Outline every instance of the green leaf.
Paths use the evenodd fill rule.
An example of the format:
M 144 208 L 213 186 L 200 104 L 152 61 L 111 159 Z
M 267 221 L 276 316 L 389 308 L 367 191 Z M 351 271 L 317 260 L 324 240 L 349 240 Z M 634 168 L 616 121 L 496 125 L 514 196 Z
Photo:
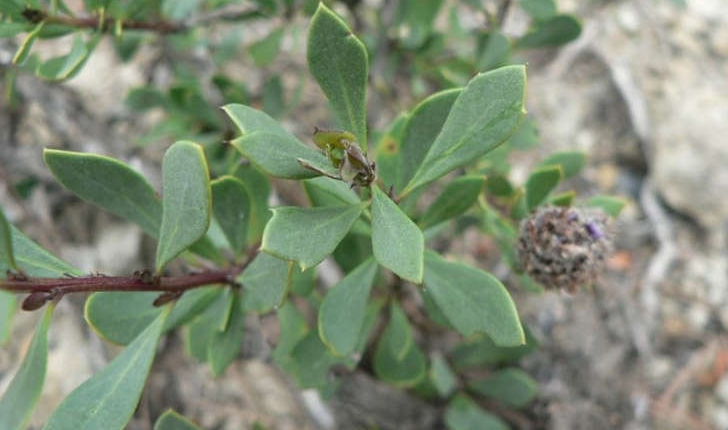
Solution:
M 586 201 L 585 205 L 588 206 L 601 208 L 606 213 L 610 216 L 616 218 L 627 203 L 627 200 L 618 197 L 603 195 L 595 196 Z
M 563 170 L 563 178 L 569 178 L 577 175 L 586 164 L 586 154 L 581 151 L 564 151 L 562 152 L 557 152 L 552 154 L 540 163 L 538 167 L 552 166 L 556 165 L 561 167 Z
M 234 176 L 240 179 L 245 187 L 250 198 L 251 207 L 248 224 L 249 225 L 248 238 L 248 243 L 254 243 L 260 240 L 265 226 L 271 215 L 268 209 L 268 202 L 270 194 L 270 184 L 264 174 L 250 165 L 240 165 L 233 171 Z
M 302 270 L 315 266 L 331 254 L 359 216 L 362 209 L 361 204 L 343 206 L 312 208 L 284 207 L 273 209 L 273 216 L 266 226 L 263 236 L 261 249 L 282 258 L 297 261 Z
M 506 177 L 501 175 L 492 175 L 487 177 L 486 188 L 489 193 L 495 196 L 502 197 L 508 197 L 512 195 L 515 191 L 514 187 Z
M 0 400 L 0 428 L 7 430 L 22 430 L 26 428 L 41 393 L 44 382 L 46 371 L 48 349 L 47 340 L 47 333 L 53 311 L 55 306 L 51 304 L 46 309 L 36 328 L 32 341 L 18 370 Z
M 172 21 L 179 21 L 190 17 L 198 7 L 200 0 L 162 0 L 161 7 L 161 12 L 164 17 Z
M 45 25 L 44 21 L 39 23 L 28 33 L 18 49 L 12 60 L 12 64 L 21 64 L 25 60 L 29 53 L 35 40 Z
M 86 301 L 84 312 L 86 320 L 91 327 L 100 337 L 109 342 L 119 345 L 126 345 L 131 342 L 162 312 L 162 308 L 152 306 L 153 302 L 160 293 L 156 292 L 99 292 L 91 295 Z
M 366 151 L 367 145 L 366 112 L 366 90 L 368 71 L 367 51 L 362 43 L 350 30 L 344 21 L 321 2 L 312 19 L 309 31 L 307 57 L 310 71 L 327 97 L 341 128 L 351 132 L 358 138 L 360 146 Z
M 138 403 L 153 360 L 166 318 L 169 314 L 169 307 L 160 315 L 127 347 L 99 372 L 83 383 L 64 399 L 46 423 L 43 430 L 92 430 L 101 429 L 110 430 L 123 429 L 131 418 Z
M 497 345 L 506 346 L 522 345 L 526 340 L 514 303 L 504 286 L 494 277 L 486 272 L 463 264 L 449 262 L 434 252 L 427 252 L 425 256 L 425 293 L 431 295 L 438 307 L 461 334 L 468 336 L 477 333 L 487 333 Z
M 312 331 L 307 334 L 293 349 L 290 354 L 290 369 L 296 381 L 301 388 L 316 388 L 325 386 L 328 381 L 328 372 L 330 367 L 335 364 L 343 361 L 343 359 L 335 357 L 321 341 L 317 331 Z
M 77 35 L 74 39 L 71 50 L 68 54 L 50 59 L 38 64 L 36 71 L 37 76 L 43 79 L 54 81 L 61 81 L 73 77 L 81 68 L 98 41 L 95 37 L 87 44 L 81 36 Z
M 510 363 L 514 363 L 524 356 L 535 350 L 538 346 L 538 342 L 527 328 L 524 328 L 526 343 L 523 345 L 512 347 L 505 347 L 497 346 L 488 336 L 482 335 L 472 337 L 457 346 L 453 351 L 451 356 L 453 365 L 459 370 Z
M 248 51 L 252 57 L 255 64 L 260 67 L 266 67 L 273 61 L 278 54 L 281 45 L 283 34 L 283 28 L 277 28 L 272 31 L 264 38 L 248 46 Z
M 549 199 L 549 203 L 556 206 L 560 206 L 567 207 L 571 206 L 576 196 L 576 192 L 572 190 L 568 191 L 554 195 Z
M 171 409 L 167 409 L 157 420 L 154 425 L 153 430 L 201 430 L 201 428 L 183 416 Z
M 290 373 L 293 373 L 293 363 L 290 354 L 298 343 L 304 338 L 309 331 L 309 329 L 304 318 L 296 308 L 292 301 L 288 300 L 278 309 L 277 313 L 280 330 L 280 335 L 278 343 L 273 353 L 274 362 L 281 368 Z
M 432 358 L 429 374 L 432 382 L 439 395 L 444 398 L 449 396 L 457 386 L 457 375 L 452 370 L 446 360 L 439 354 L 435 354 Z
M 263 102 L 262 100 L 263 110 L 265 111 L 275 118 L 279 117 L 284 113 L 285 107 L 284 89 L 283 84 L 279 75 L 274 75 L 265 81 L 263 88 Z
M 519 188 L 514 195 L 512 199 L 511 213 L 511 217 L 516 220 L 520 220 L 524 218 L 528 215 L 529 211 L 526 202 L 526 196 L 524 188 Z
M 243 287 L 243 296 L 242 303 L 245 311 L 267 312 L 279 306 L 284 298 L 292 278 L 293 264 L 265 253 L 259 253 L 242 274 L 236 279 Z
M 316 268 L 311 268 L 305 271 L 301 271 L 300 268 L 294 266 L 292 270 L 292 275 L 291 279 L 290 292 L 300 296 L 308 296 L 313 290 L 316 285 Z
M 358 336 L 363 327 L 367 302 L 377 271 L 377 263 L 370 258 L 347 275 L 327 293 L 319 309 L 318 318 L 318 328 L 321 339 L 336 355 L 347 356 L 355 350 L 359 340 Z
M 272 118 L 264 112 L 241 104 L 227 104 L 222 109 L 231 119 L 240 132 L 244 136 L 257 132 L 264 132 L 276 135 L 288 140 L 294 141 L 300 145 L 306 147 L 303 143 L 299 142 L 294 136 L 283 128 L 278 121 Z
M 185 327 L 184 337 L 185 347 L 189 355 L 200 362 L 207 362 L 208 358 L 208 351 L 211 340 L 216 333 L 225 330 L 229 322 L 233 304 L 233 292 L 228 288 L 224 288 L 224 294 L 217 295 L 215 299 L 202 313 L 198 315 L 188 324 Z
M 402 360 L 407 354 L 414 344 L 413 335 L 407 317 L 401 307 L 393 302 L 390 308 L 390 314 L 387 337 L 387 344 L 391 353 L 398 360 Z
M 15 297 L 15 294 L 4 291 L 0 291 L 0 347 L 9 339 L 10 335 L 13 317 L 17 306 L 17 301 Z
M 506 140 L 517 130 L 524 113 L 524 103 L 526 76 L 524 66 L 508 66 L 475 75 L 455 101 L 441 130 L 414 176 L 402 193 L 408 193 L 414 189 L 433 181 L 454 169 L 469 163 L 493 149 Z
M 403 388 L 415 386 L 426 374 L 426 360 L 424 355 L 411 338 L 411 331 L 404 314 L 399 307 L 393 303 L 391 309 L 391 316 L 390 321 L 383 333 L 376 348 L 374 359 L 374 370 L 378 377 L 384 381 Z
M 401 277 L 417 284 L 422 283 L 423 269 L 424 237 L 421 231 L 413 221 L 386 195 L 377 187 L 372 187 L 373 193 L 372 210 L 372 243 L 374 256 L 379 263 Z
M 557 6 L 554 0 L 520 0 L 520 5 L 534 20 L 542 21 L 551 18 L 557 14 Z
M 402 112 L 388 127 L 377 142 L 376 149 L 376 171 L 378 179 L 387 187 L 392 186 L 396 187 L 399 182 L 401 149 L 401 143 L 405 128 L 409 120 L 410 116 L 407 112 Z
M 32 276 L 43 277 L 60 277 L 66 274 L 77 275 L 82 275 L 81 271 L 54 256 L 34 242 L 13 226 L 10 225 L 12 240 L 12 246 L 16 263 L 24 273 Z M 10 267 L 0 259 L 0 273 L 5 273 Z
M 508 430 L 509 428 L 505 423 L 495 416 L 485 411 L 479 407 L 469 398 L 461 394 L 454 398 L 449 404 L 445 413 L 445 424 L 449 430 L 468 430 L 477 429 L 500 430 Z
M 13 242 L 11 229 L 9 224 L 1 207 L 0 210 L 0 265 L 3 265 L 17 272 L 18 268 L 15 261 L 12 243 Z M 2 335 L 0 333 L 0 339 L 2 339 Z
M 242 154 L 263 171 L 273 176 L 288 179 L 304 179 L 319 176 L 319 174 L 302 166 L 298 159 L 308 160 L 312 165 L 319 167 L 335 176 L 338 172 L 325 157 L 323 153 L 305 145 L 294 139 L 289 139 L 277 134 L 262 131 L 251 133 L 234 140 L 230 143 Z
M 547 20 L 538 22 L 533 29 L 519 39 L 516 43 L 516 47 L 520 49 L 528 49 L 560 46 L 570 42 L 578 38 L 581 33 L 581 25 L 575 17 L 570 15 L 557 15 Z
M 517 408 L 521 408 L 529 404 L 535 396 L 537 391 L 537 383 L 530 376 L 520 369 L 514 368 L 506 368 L 492 373 L 485 378 L 468 384 L 469 388 L 481 395 L 494 398 L 506 404 Z
M 408 49 L 415 49 L 423 45 L 432 34 L 434 21 L 443 3 L 443 0 L 407 0 L 399 2 L 398 19 L 398 23 L 403 30 L 400 40 L 401 45 Z
M 425 157 L 442 128 L 455 101 L 462 92 L 462 87 L 439 92 L 428 97 L 415 107 L 405 127 L 400 148 L 400 165 L 396 189 L 400 190 L 410 181 L 417 170 L 421 165 Z
M 339 206 L 345 204 L 356 204 L 360 203 L 360 199 L 352 189 L 344 182 L 325 177 L 319 177 L 303 181 L 304 189 L 311 202 L 314 206 Z
M 49 149 L 43 151 L 44 161 L 57 181 L 70 191 L 85 200 L 138 225 L 153 238 L 158 237 L 162 214 L 161 202 L 156 192 L 146 179 L 127 165 L 115 159 L 98 155 Z
M 430 206 L 420 222 L 420 225 L 422 229 L 435 225 L 443 221 L 453 218 L 466 212 L 477 200 L 484 187 L 486 179 L 484 175 L 467 175 L 458 178 L 449 183 L 441 192 L 437 198 Z
M 500 32 L 495 31 L 490 33 L 489 33 L 483 43 L 483 47 L 477 59 L 476 68 L 482 71 L 487 71 L 506 64 L 510 55 L 510 39 Z
M 210 306 L 223 292 L 226 288 L 218 286 L 212 286 L 198 288 L 185 292 L 182 297 L 175 302 L 173 309 L 166 321 L 164 329 L 166 331 L 171 330 L 187 323 Z
M 211 208 L 211 192 L 207 165 L 202 147 L 194 143 L 186 141 L 181 141 L 172 145 L 165 154 L 163 161 L 163 212 L 156 258 L 156 272 L 161 273 L 165 265 L 180 253 L 199 239 L 203 237 L 209 225 Z
M 238 355 L 242 347 L 242 342 L 245 326 L 245 315 L 240 304 L 240 292 L 234 292 L 230 316 L 228 323 L 224 330 L 215 332 L 210 339 L 208 347 L 208 358 L 213 376 L 220 376 L 228 366 Z
M 14 22 L 0 22 L 0 38 L 10 38 L 20 33 L 27 31 L 28 27 L 28 23 Z
M 526 207 L 528 211 L 533 209 L 546 200 L 549 194 L 556 188 L 563 177 L 563 171 L 561 166 L 545 166 L 532 171 L 527 180 L 525 187 L 525 197 Z
M 247 236 L 249 228 L 248 221 L 251 210 L 251 202 L 245 185 L 239 180 L 231 176 L 224 176 L 211 182 L 212 198 L 212 206 L 215 217 L 232 248 L 235 253 L 239 254 L 244 250 L 247 243 Z

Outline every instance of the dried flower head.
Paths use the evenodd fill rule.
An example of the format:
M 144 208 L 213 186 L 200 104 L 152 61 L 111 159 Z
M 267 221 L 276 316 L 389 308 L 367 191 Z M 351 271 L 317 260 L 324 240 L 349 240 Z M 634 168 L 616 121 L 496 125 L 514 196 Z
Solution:
M 548 289 L 563 289 L 573 293 L 580 287 L 592 284 L 603 268 L 605 260 L 611 250 L 612 232 L 608 223 L 610 219 L 601 210 L 589 208 L 585 209 L 558 207 L 543 207 L 521 222 L 518 241 L 518 257 L 523 270 L 534 279 Z

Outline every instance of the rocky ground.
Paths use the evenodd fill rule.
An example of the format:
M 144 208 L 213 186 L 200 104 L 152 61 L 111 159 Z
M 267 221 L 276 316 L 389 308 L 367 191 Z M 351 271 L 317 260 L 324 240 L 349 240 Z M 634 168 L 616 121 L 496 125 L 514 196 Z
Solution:
M 558 293 L 528 294 L 513 290 L 519 310 L 540 341 L 542 347 L 522 364 L 541 384 L 537 402 L 518 422 L 531 429 L 728 429 L 728 235 L 728 144 L 728 11 L 721 0 L 688 0 L 683 9 L 666 0 L 579 2 L 561 1 L 560 6 L 583 17 L 584 29 L 581 39 L 560 50 L 534 53 L 529 62 L 528 109 L 538 122 L 541 139 L 540 155 L 570 147 L 587 151 L 590 162 L 582 177 L 570 184 L 583 194 L 614 193 L 631 200 L 617 224 L 616 252 L 595 291 L 571 296 Z M 31 76 L 21 76 L 17 87 L 25 103 L 15 112 L 0 106 L 0 178 L 7 182 L 33 174 L 42 182 L 25 202 L 0 187 L 0 203 L 10 219 L 39 242 L 82 270 L 124 274 L 143 266 L 150 247 L 139 230 L 102 213 L 60 191 L 41 162 L 41 149 L 46 146 L 101 153 L 125 159 L 155 181 L 161 147 L 139 148 L 129 144 L 136 132 L 154 119 L 127 111 L 120 100 L 129 88 L 147 81 L 155 51 L 145 49 L 133 63 L 120 64 L 108 45 L 102 44 L 79 76 L 61 86 L 41 83 Z M 284 375 L 269 363 L 267 344 L 258 334 L 267 321 L 250 320 L 244 359 L 231 366 L 224 378 L 214 380 L 207 369 L 188 358 L 178 336 L 170 336 L 162 345 L 141 406 L 129 429 L 147 429 L 160 410 L 171 406 L 196 419 L 204 428 L 239 429 L 258 421 L 276 429 L 352 428 L 364 412 L 384 418 L 383 428 L 405 428 L 395 420 L 413 416 L 420 428 L 434 425 L 432 408 L 355 373 L 346 380 L 341 395 L 328 404 L 311 392 L 298 392 Z M 108 361 L 115 351 L 97 338 L 83 322 L 82 297 L 62 301 L 51 325 L 49 366 L 46 386 L 33 422 L 37 429 L 61 398 Z M 17 316 L 11 342 L 0 349 L 0 392 L 30 340 L 37 315 L 24 313 Z M 315 124 L 327 115 L 319 93 L 307 89 L 289 124 Z M 464 251 L 488 244 L 487 238 L 469 235 L 452 247 Z M 0 45 L 0 64 L 7 64 L 13 50 L 7 45 Z M 301 67 L 302 62 L 292 56 L 287 67 Z M 241 66 L 240 72 L 255 80 L 255 72 Z

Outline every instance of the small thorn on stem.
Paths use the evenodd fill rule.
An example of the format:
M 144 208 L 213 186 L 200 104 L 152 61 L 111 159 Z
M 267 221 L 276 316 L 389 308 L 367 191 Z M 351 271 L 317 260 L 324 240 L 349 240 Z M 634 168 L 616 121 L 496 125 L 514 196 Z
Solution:
M 179 299 L 182 295 L 184 291 L 169 291 L 171 292 L 166 292 L 157 297 L 153 302 L 153 306 L 158 307 Z

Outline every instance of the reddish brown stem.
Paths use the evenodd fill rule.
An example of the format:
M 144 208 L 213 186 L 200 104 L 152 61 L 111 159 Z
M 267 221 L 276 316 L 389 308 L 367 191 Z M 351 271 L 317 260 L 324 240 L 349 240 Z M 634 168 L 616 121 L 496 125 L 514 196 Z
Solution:
M 47 16 L 43 19 L 48 24 L 57 24 L 77 28 L 100 29 L 100 31 L 105 32 L 113 30 L 116 19 L 109 17 L 104 19 L 100 23 L 100 19 L 96 17 L 76 17 L 54 16 Z M 121 24 L 122 28 L 130 30 L 146 30 L 164 34 L 184 32 L 189 29 L 184 23 L 159 20 L 146 22 L 140 21 L 123 20 Z

